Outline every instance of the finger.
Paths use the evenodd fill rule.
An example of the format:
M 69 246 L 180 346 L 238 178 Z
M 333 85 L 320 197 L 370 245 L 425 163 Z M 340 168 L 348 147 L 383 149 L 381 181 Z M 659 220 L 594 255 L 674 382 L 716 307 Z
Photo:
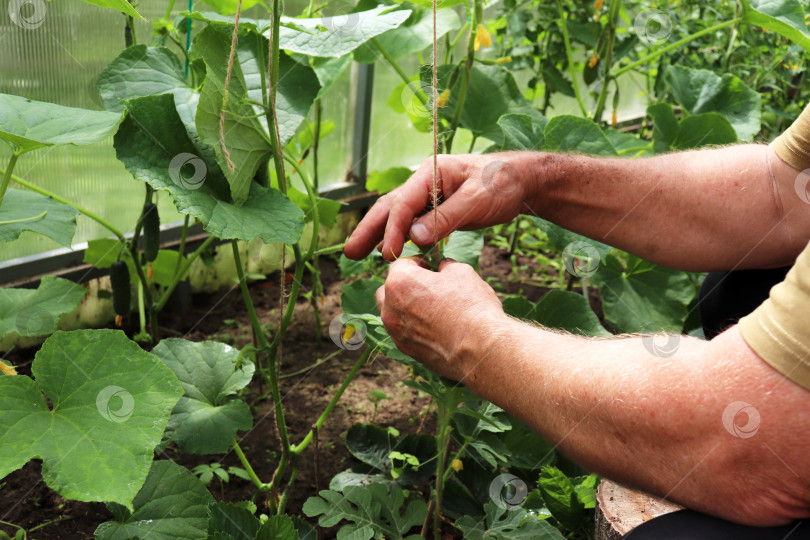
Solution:
M 430 269 L 430 264 L 428 260 L 424 256 L 420 254 L 415 254 L 417 255 L 405 258 L 408 260 L 415 263 L 422 268 Z
M 382 253 L 384 259 L 391 261 L 400 255 L 414 218 L 422 212 L 430 199 L 430 186 L 432 182 L 432 166 L 426 161 L 419 169 L 404 185 L 397 189 L 385 227 L 384 242 Z
M 417 245 L 427 245 L 438 239 L 443 239 L 456 230 L 460 229 L 476 215 L 476 204 L 473 198 L 463 188 L 446 200 L 435 209 L 420 217 L 411 225 L 409 236 Z M 434 234 L 434 230 L 438 230 L 438 235 Z
M 385 286 L 383 285 L 377 289 L 375 293 L 375 298 L 377 307 L 379 312 L 382 313 L 383 306 L 385 298 Z
M 349 258 L 357 260 L 362 259 L 370 253 L 374 245 L 382 241 L 385 225 L 391 208 L 389 197 L 386 196 L 379 199 L 366 214 L 354 230 L 344 246 L 344 254 Z
M 458 264 L 454 259 L 450 258 L 445 258 L 439 263 L 438 270 L 440 273 L 449 267 L 454 264 Z

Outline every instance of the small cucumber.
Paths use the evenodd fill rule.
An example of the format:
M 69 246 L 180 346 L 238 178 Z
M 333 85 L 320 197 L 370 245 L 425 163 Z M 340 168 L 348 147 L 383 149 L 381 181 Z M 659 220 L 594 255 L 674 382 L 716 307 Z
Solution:
M 110 276 L 112 291 L 114 312 L 123 318 L 129 314 L 131 303 L 130 275 L 127 264 L 123 261 L 115 261 L 110 268 Z
M 160 220 L 157 207 L 154 203 L 148 203 L 144 206 L 141 219 L 142 221 L 142 241 L 144 258 L 148 262 L 154 261 L 157 257 L 160 246 Z

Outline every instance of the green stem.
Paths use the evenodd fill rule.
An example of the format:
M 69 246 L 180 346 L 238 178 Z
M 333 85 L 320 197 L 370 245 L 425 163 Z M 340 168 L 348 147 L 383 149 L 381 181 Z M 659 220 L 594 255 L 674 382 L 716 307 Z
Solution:
M 175 0 L 169 0 L 169 1 L 164 17 L 165 19 L 169 19 L 173 10 L 175 4 Z
M 274 403 L 278 433 L 281 440 L 282 450 L 282 458 L 269 490 L 274 491 L 283 473 L 290 449 L 290 445 L 278 382 L 278 377 L 274 355 L 268 354 L 269 369 L 265 375 Z M 267 350 L 269 346 L 261 326 L 247 286 L 238 246 L 237 239 L 231 242 L 236 270 L 242 295 L 249 315 L 259 350 Z M 278 339 L 281 329 L 275 338 Z
M 623 74 L 634 69 L 639 66 L 649 62 L 702 36 L 733 25 L 743 21 L 741 16 L 731 20 L 716 24 L 710 27 L 694 33 L 643 57 L 617 70 L 612 76 L 616 79 Z
M 139 281 L 138 284 L 138 300 L 139 316 L 140 330 L 142 335 L 148 335 L 146 329 L 146 314 L 145 309 L 144 298 L 143 283 Z
M 136 271 L 138 278 L 143 286 L 143 293 L 145 298 L 147 310 L 149 314 L 149 322 L 151 329 L 151 336 L 153 344 L 159 342 L 159 329 L 157 315 L 151 290 L 147 279 L 143 271 L 143 266 L 141 265 L 140 256 L 134 243 L 129 243 L 129 251 L 133 261 L 133 265 Z
M 25 218 L 15 219 L 17 220 L 0 221 L 0 225 L 7 225 L 21 223 L 36 221 L 46 216 L 47 214 L 47 210 L 36 216 Z
M 608 27 L 608 43 L 607 54 L 605 60 L 605 74 L 601 90 L 597 102 L 596 108 L 594 114 L 593 121 L 599 123 L 602 118 L 606 101 L 609 84 L 611 80 L 610 70 L 612 62 L 615 32 L 615 31 L 612 27 Z M 611 0 L 615 2 L 617 0 Z
M 450 477 L 453 471 L 452 467 L 452 463 L 461 456 L 466 449 L 469 444 L 471 439 L 467 439 L 462 445 L 452 458 L 448 460 L 448 464 L 444 473 L 444 482 L 446 482 Z
M 180 281 L 182 276 L 185 275 L 191 265 L 216 238 L 210 235 L 183 264 L 180 271 L 175 276 L 170 286 L 166 290 L 159 301 L 156 305 L 156 310 L 161 311 L 165 305 L 174 290 Z
M 246 472 L 258 490 L 264 490 L 267 488 L 267 484 L 261 482 L 254 470 L 247 459 L 238 442 L 234 439 L 232 447 Z
M 282 514 L 284 513 L 290 490 L 296 478 L 298 469 L 298 456 L 294 453 L 291 458 L 291 469 L 290 478 L 278 502 L 277 513 Z
M 11 174 L 10 170 L 6 171 L 0 170 L 0 173 L 7 175 L 18 184 L 42 195 L 52 198 L 58 202 L 65 204 L 74 208 L 82 214 L 95 221 L 107 229 L 119 239 L 123 243 L 127 240 L 122 233 L 110 223 L 96 214 L 66 199 L 26 181 L 15 175 Z
M 181 238 L 178 250 L 179 255 L 177 261 L 174 274 L 175 278 L 179 275 L 179 273 L 185 253 L 186 245 L 190 216 L 187 214 L 185 217 L 183 226 L 181 234 Z
M 309 445 L 313 439 L 315 430 L 320 430 L 347 388 L 357 374 L 360 369 L 370 356 L 375 349 L 369 347 L 358 359 L 345 379 L 328 404 L 316 422 L 314 426 L 299 444 L 291 448 L 292 454 L 301 454 Z
M 317 256 L 330 254 L 341 251 L 344 249 L 346 243 L 345 242 L 332 246 L 322 248 L 313 253 L 313 256 Z
M 477 33 L 477 28 L 478 20 L 477 15 L 479 2 L 476 0 L 471 22 L 467 50 L 465 71 L 455 108 L 453 117 L 451 122 L 444 149 L 445 153 L 450 154 L 452 149 L 452 145 L 456 131 L 460 123 L 461 116 L 468 91 L 471 75 L 471 71 L 475 56 L 475 49 L 474 44 Z
M 441 539 L 440 529 L 441 501 L 444 488 L 444 473 L 446 466 L 447 451 L 449 446 L 449 441 L 450 425 L 449 427 L 450 414 L 445 404 L 437 403 L 438 409 L 438 422 L 437 439 L 438 456 L 435 495 L 434 530 L 434 535 L 437 540 Z
M 19 153 L 14 153 L 9 160 L 6 171 L 5 171 L 2 179 L 2 183 L 0 183 L 0 206 L 1 206 L 6 192 L 11 180 L 12 176 L 13 170 L 20 155 Z
M 557 0 L 559 15 L 558 24 L 562 32 L 569 72 L 576 99 L 583 116 L 587 116 L 587 110 L 583 102 L 576 75 L 576 72 L 567 24 L 567 14 L 565 11 L 561 0 Z
M 390 54 L 379 42 L 376 38 L 371 38 L 371 41 L 381 53 L 383 57 L 405 83 L 408 87 L 414 83 L 403 70 L 398 63 Z M 417 83 L 416 88 L 414 93 L 423 105 L 428 105 L 428 99 Z

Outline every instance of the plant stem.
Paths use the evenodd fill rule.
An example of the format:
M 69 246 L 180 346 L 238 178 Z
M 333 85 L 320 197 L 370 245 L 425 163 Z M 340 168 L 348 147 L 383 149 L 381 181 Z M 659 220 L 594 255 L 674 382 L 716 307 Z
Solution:
M 181 238 L 178 250 L 179 257 L 178 255 L 177 263 L 174 274 L 176 278 L 179 273 L 185 253 L 186 245 L 190 216 L 187 214 L 185 217 L 183 227 L 181 233 Z
M 336 252 L 342 251 L 345 246 L 345 242 L 332 246 L 325 247 L 317 250 L 312 256 L 317 256 L 335 253 Z
M 437 440 L 438 457 L 437 468 L 435 493 L 434 534 L 435 540 L 440 540 L 441 536 L 440 532 L 441 518 L 441 501 L 444 485 L 444 472 L 446 465 L 447 452 L 449 444 L 449 439 L 450 425 L 449 427 L 450 414 L 446 405 L 437 401 L 437 415 L 438 419 Z
M 146 315 L 145 311 L 144 298 L 143 283 L 139 281 L 138 284 L 138 305 L 139 315 L 140 331 L 142 335 L 148 335 L 146 328 Z
M 601 122 L 604 110 L 609 84 L 611 80 L 610 70 L 612 61 L 614 43 L 615 31 L 612 27 L 608 27 L 608 43 L 607 52 L 605 60 L 605 74 L 594 114 L 593 121 L 598 123 Z
M 169 0 L 167 8 L 164 17 L 165 19 L 169 19 L 173 10 L 175 4 L 175 0 Z
M 379 42 L 376 38 L 371 38 L 371 41 L 381 53 L 383 57 L 405 83 L 405 84 L 409 86 L 414 83 L 403 70 L 398 63 L 390 54 Z M 428 98 L 421 89 L 421 88 L 417 83 L 416 88 L 414 93 L 423 105 L 428 105 Z
M 17 183 L 25 187 L 42 195 L 52 198 L 58 202 L 65 204 L 74 208 L 82 214 L 95 221 L 107 229 L 119 239 L 122 243 L 127 241 L 122 233 L 110 223 L 96 214 L 66 199 L 26 181 L 15 175 L 11 174 L 10 170 L 4 171 L 0 170 L 0 173 L 7 175 Z
M 291 447 L 290 451 L 294 454 L 301 454 L 309 445 L 312 442 L 315 430 L 320 430 L 338 402 L 346 389 L 355 377 L 359 370 L 368 359 L 372 353 L 376 348 L 369 347 L 358 359 L 345 379 L 339 388 L 333 396 L 311 430 L 298 445 Z
M 282 514 L 284 513 L 290 490 L 296 478 L 298 469 L 298 456 L 294 453 L 291 458 L 291 469 L 290 478 L 284 490 L 283 491 L 278 503 L 277 513 Z
M 232 447 L 246 472 L 258 490 L 266 490 L 267 485 L 260 480 L 247 459 L 238 442 L 234 439 Z
M 147 279 L 143 272 L 143 268 L 137 248 L 134 243 L 129 243 L 129 251 L 134 263 L 133 265 L 140 281 L 143 286 L 143 293 L 145 298 L 147 310 L 149 314 L 149 321 L 151 329 L 151 334 L 152 342 L 156 343 L 160 340 L 159 335 L 159 326 L 151 289 Z
M 475 0 L 475 5 L 472 11 L 472 20 L 470 24 L 465 69 L 464 76 L 455 107 L 454 113 L 444 147 L 444 152 L 450 155 L 452 148 L 452 144 L 457 129 L 459 125 L 470 82 L 472 68 L 475 56 L 475 39 L 477 34 L 478 14 L 480 4 L 479 0 Z
M 576 73 L 567 25 L 567 14 L 565 11 L 561 0 L 557 0 L 559 15 L 558 24 L 561 30 L 565 49 L 569 72 L 576 99 L 582 114 L 585 118 L 587 115 L 587 110 L 582 99 L 576 75 Z
M 168 287 L 155 307 L 158 312 L 162 310 L 183 275 L 185 275 L 191 265 L 213 241 L 216 238 L 210 235 L 185 262 L 182 266 L 180 271 L 176 274 L 170 286 Z
M 0 206 L 1 206 L 6 192 L 11 180 L 13 171 L 16 165 L 18 159 L 21 154 L 15 152 L 10 158 L 5 172 L 2 179 L 2 183 L 0 183 Z
M 22 218 L 14 220 L 9 220 L 0 222 L 0 225 L 7 225 L 21 223 L 36 221 L 43 218 L 47 215 L 47 210 L 38 215 L 26 218 Z
M 265 377 L 273 398 L 277 427 L 282 449 L 282 457 L 269 489 L 274 491 L 284 472 L 290 449 L 290 445 L 278 382 L 278 377 L 274 355 L 268 354 L 268 369 Z M 237 240 L 231 241 L 237 274 L 244 301 L 249 315 L 258 347 L 262 351 L 268 350 L 269 346 L 261 326 L 248 290 L 240 255 Z M 281 328 L 276 338 L 281 334 Z
M 659 57 L 668 52 L 678 48 L 687 43 L 702 36 L 733 25 L 743 21 L 742 16 L 737 18 L 717 24 L 694 33 L 643 57 L 617 70 L 612 76 L 616 78 L 629 71 L 635 68 Z

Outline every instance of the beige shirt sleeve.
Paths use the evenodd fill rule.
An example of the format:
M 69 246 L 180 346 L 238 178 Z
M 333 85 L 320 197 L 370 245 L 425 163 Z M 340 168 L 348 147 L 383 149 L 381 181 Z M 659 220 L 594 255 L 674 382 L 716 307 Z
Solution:
M 802 113 L 787 130 L 774 140 L 773 145 L 778 156 L 798 171 L 802 171 L 806 169 L 810 168 L 810 103 L 805 108 Z
M 795 264 L 788 273 L 785 280 L 771 289 L 769 298 L 752 313 L 739 321 L 739 328 L 743 338 L 759 357 L 786 377 L 810 391 L 810 243 L 798 257 Z

